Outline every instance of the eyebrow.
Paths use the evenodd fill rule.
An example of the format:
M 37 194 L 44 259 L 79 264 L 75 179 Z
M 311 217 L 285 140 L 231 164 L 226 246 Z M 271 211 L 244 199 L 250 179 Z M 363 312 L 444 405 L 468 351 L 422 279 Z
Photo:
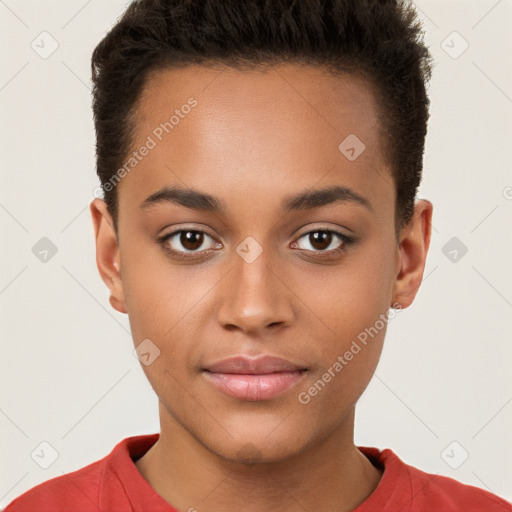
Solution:
M 308 190 L 285 198 L 282 204 L 283 209 L 288 212 L 292 211 L 309 210 L 337 203 L 349 203 L 363 206 L 372 211 L 372 205 L 367 199 L 349 188 L 342 186 L 332 186 L 324 189 Z M 192 189 L 186 189 L 175 187 L 163 187 L 145 199 L 139 208 L 144 209 L 158 204 L 167 203 L 177 204 L 192 209 L 201 210 L 220 214 L 224 214 L 227 210 L 226 205 L 223 201 L 207 193 Z

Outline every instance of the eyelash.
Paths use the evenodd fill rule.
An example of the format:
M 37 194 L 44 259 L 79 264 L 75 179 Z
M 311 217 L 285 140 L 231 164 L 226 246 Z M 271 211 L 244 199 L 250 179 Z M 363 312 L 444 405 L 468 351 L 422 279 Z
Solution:
M 214 240 L 216 239 L 206 231 L 193 229 L 183 229 L 183 228 L 162 236 L 158 238 L 158 243 L 175 259 L 181 260 L 198 259 L 197 253 L 198 254 L 217 250 L 215 249 L 211 249 L 200 251 L 184 252 L 175 250 L 170 248 L 167 242 L 172 238 L 178 234 L 186 232 L 200 233 L 205 234 Z M 331 229 L 325 229 L 317 228 L 301 235 L 297 240 L 309 235 L 320 232 L 333 234 L 340 238 L 342 243 L 338 248 L 327 251 L 313 251 L 305 249 L 299 249 L 299 250 L 315 254 L 315 257 L 320 259 L 325 258 L 332 258 L 346 251 L 347 247 L 354 243 L 356 240 L 338 231 Z M 298 242 L 292 242 L 295 244 Z

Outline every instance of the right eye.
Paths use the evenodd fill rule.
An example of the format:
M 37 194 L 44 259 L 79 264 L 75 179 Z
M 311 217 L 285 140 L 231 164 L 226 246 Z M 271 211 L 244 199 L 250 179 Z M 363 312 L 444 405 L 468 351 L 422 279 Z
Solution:
M 208 245 L 213 245 L 208 243 L 209 239 L 215 242 L 213 249 L 221 247 L 223 246 L 215 241 L 211 235 L 202 230 L 188 229 L 180 229 L 174 231 L 159 238 L 159 243 L 172 255 L 179 256 L 182 260 L 198 253 L 203 253 L 208 251 Z M 204 247 L 206 243 L 206 248 Z

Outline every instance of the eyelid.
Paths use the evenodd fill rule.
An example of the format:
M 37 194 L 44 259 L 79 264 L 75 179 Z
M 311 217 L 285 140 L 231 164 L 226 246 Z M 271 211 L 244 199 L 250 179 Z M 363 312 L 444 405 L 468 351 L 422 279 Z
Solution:
M 349 237 L 355 236 L 355 232 L 347 227 L 334 224 L 318 222 L 315 222 L 308 224 L 304 227 L 308 229 L 302 233 L 303 228 L 299 228 L 296 232 L 296 237 L 303 236 L 304 234 L 308 234 L 315 231 L 327 231 L 337 233 L 344 236 Z M 343 232 L 346 231 L 346 233 Z
M 216 236 L 207 228 L 200 225 L 199 227 L 193 227 L 185 225 L 185 226 L 178 225 L 173 227 L 173 230 L 158 236 L 159 239 L 165 238 L 169 238 L 181 232 L 185 231 L 192 231 L 206 234 L 212 238 L 216 240 Z
M 299 238 L 309 233 L 320 231 L 325 231 L 335 233 L 346 237 L 350 237 L 353 235 L 345 234 L 342 230 L 342 228 L 337 226 L 333 227 L 323 224 L 315 225 L 315 223 L 312 227 L 308 226 L 306 231 L 302 232 L 298 229 L 298 234 L 294 237 Z M 350 233 L 354 233 L 347 228 L 344 229 Z

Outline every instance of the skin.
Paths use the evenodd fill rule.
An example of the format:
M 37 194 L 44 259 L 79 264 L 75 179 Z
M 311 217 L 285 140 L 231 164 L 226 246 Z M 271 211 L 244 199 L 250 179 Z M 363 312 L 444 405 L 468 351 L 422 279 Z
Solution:
M 143 369 L 159 398 L 161 438 L 135 465 L 143 476 L 165 500 L 179 510 L 264 512 L 269 511 L 353 510 L 376 489 L 382 474 L 353 444 L 354 406 L 372 377 L 382 351 L 385 327 L 306 405 L 298 401 L 298 394 L 309 389 L 365 329 L 373 325 L 394 303 L 405 309 L 412 303 L 421 283 L 431 234 L 432 204 L 426 200 L 416 200 L 413 219 L 396 236 L 394 222 L 396 191 L 379 139 L 379 121 L 371 86 L 357 76 L 331 76 L 322 69 L 287 63 L 256 70 L 192 66 L 179 70 L 161 70 L 151 76 L 138 101 L 134 148 L 138 148 L 161 122 L 193 96 L 199 102 L 118 185 L 119 211 L 117 237 L 103 199 L 91 202 L 99 271 L 111 294 L 110 303 L 116 310 L 128 314 L 135 345 L 148 338 L 161 350 L 160 356 Z M 213 387 L 200 371 L 205 365 L 236 354 L 281 356 L 308 369 L 300 383 L 268 401 L 249 401 L 230 397 Z M 340 202 L 302 211 L 284 212 L 281 203 L 287 196 L 335 185 L 348 187 L 370 201 L 371 209 L 354 202 Z M 165 185 L 192 188 L 213 195 L 227 205 L 222 215 L 167 202 L 140 209 L 145 199 Z M 208 231 L 199 253 L 181 245 L 179 235 L 166 242 L 176 250 L 193 254 L 191 260 L 175 260 L 156 239 L 179 228 Z M 310 232 L 334 229 L 356 240 L 347 246 L 335 234 L 327 250 L 342 248 L 342 252 L 322 259 Z M 356 134 L 367 148 L 355 161 L 349 161 L 337 147 L 350 134 Z M 248 264 L 235 250 L 248 235 L 255 239 L 263 251 L 256 260 Z

